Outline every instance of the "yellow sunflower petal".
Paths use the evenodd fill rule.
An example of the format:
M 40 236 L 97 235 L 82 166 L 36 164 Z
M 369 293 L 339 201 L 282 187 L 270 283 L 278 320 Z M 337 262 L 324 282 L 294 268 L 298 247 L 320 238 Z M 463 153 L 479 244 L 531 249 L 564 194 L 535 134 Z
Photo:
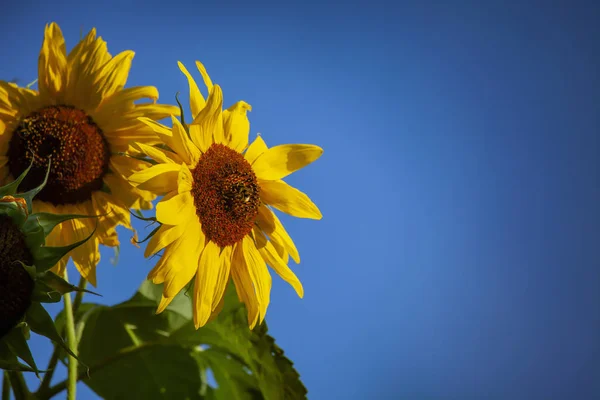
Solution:
M 248 316 L 248 323 L 251 329 L 253 329 L 257 323 L 259 318 L 259 313 L 258 300 L 253 285 L 253 283 L 248 271 L 243 253 L 243 247 L 242 243 L 238 243 L 233 251 L 233 257 L 232 261 L 231 274 L 239 300 L 246 305 Z
M 172 138 L 171 145 L 173 149 L 182 159 L 185 162 L 189 165 L 195 165 L 200 157 L 200 151 L 192 142 L 188 137 L 184 127 L 176 117 L 172 117 Z
M 89 112 L 97 108 L 102 100 L 102 95 L 98 87 L 98 83 L 100 79 L 99 73 L 105 64 L 110 61 L 111 57 L 110 53 L 108 53 L 107 44 L 102 38 L 96 36 L 96 31 L 93 27 L 88 34 L 72 49 L 67 58 L 68 72 L 68 89 L 65 94 L 66 100 L 69 104 L 76 104 L 79 108 Z
M 194 200 L 190 192 L 184 192 L 176 195 L 167 200 L 163 200 L 158 203 L 156 207 L 156 218 L 161 223 L 169 225 L 176 225 L 184 223 L 195 216 Z
M 249 275 L 255 288 L 258 301 L 261 324 L 266 314 L 266 313 L 270 300 L 270 292 L 272 283 L 272 279 L 266 266 L 265 262 L 258 251 L 252 239 L 247 235 L 243 240 L 243 251 Z
M 41 95 L 52 104 L 61 103 L 64 88 L 66 83 L 66 72 L 67 62 L 65 41 L 61 30 L 56 23 L 52 23 L 46 26 L 44 39 L 39 57 L 38 68 L 38 89 Z
M 76 267 L 81 275 L 83 277 L 95 287 L 96 287 L 96 266 L 100 260 L 100 253 L 98 247 L 98 242 L 96 237 L 92 237 L 81 245 L 70 252 L 70 254 Z M 76 219 L 74 220 L 68 221 L 71 228 L 71 236 L 74 241 L 79 241 L 84 239 L 91 233 L 93 228 L 88 220 L 84 219 Z
M 223 117 L 225 134 L 229 138 L 230 146 L 233 149 L 241 153 L 248 146 L 248 141 L 250 125 L 247 115 L 247 111 L 251 111 L 251 106 L 247 103 L 241 100 L 223 112 Z
M 182 63 L 178 61 L 178 65 L 180 70 L 186 77 L 188 81 L 189 86 L 189 90 L 190 106 L 192 114 L 192 119 L 194 119 L 202 109 L 205 105 L 205 101 L 195 81 L 189 72 L 186 68 Z
M 174 164 L 158 164 L 137 172 L 129 176 L 128 180 L 136 187 L 143 190 L 148 190 L 157 194 L 163 194 L 177 189 L 177 179 L 180 168 L 180 165 Z
M 247 150 L 244 155 L 247 161 L 252 165 L 256 159 L 268 149 L 266 144 L 260 135 L 249 145 Z
M 114 228 L 118 225 L 122 225 L 130 229 L 132 229 L 130 222 L 130 214 L 128 209 L 121 204 L 120 205 L 112 195 L 100 191 L 92 192 L 92 200 L 88 207 L 84 207 L 86 208 L 82 214 L 100 216 L 96 219 L 91 219 L 90 221 L 98 224 L 96 231 L 96 235 L 101 236 L 109 236 L 114 234 Z
M 129 182 L 118 175 L 114 174 L 106 174 L 103 179 L 106 184 L 110 189 L 112 194 L 119 198 L 119 199 L 127 209 L 146 210 L 153 208 L 152 201 L 157 197 L 152 192 L 144 191 L 132 186 Z
M 280 277 L 292 286 L 301 299 L 304 295 L 303 287 L 300 281 L 294 273 L 284 261 L 280 258 L 271 242 L 265 240 L 263 246 L 257 249 L 266 263 L 271 266 Z M 262 233 L 255 230 L 255 234 L 259 237 L 263 235 Z
M 291 144 L 287 145 L 280 145 L 270 148 L 257 158 L 252 165 L 253 170 L 258 178 L 264 180 L 279 180 L 300 169 L 311 163 L 320 157 L 323 151 L 320 147 L 312 145 L 296 144 Z
M 172 243 L 183 235 L 188 224 L 183 224 L 171 226 L 169 225 L 162 225 L 154 235 L 150 239 L 146 247 L 144 254 L 145 257 L 148 257 L 154 254 L 163 249 Z
M 261 188 L 260 195 L 262 201 L 281 211 L 293 216 L 300 218 L 321 219 L 322 215 L 317 206 L 311 201 L 307 195 L 295 188 L 282 181 L 260 181 L 259 183 Z
M 193 178 L 192 174 L 186 164 L 182 164 L 181 169 L 178 175 L 178 193 L 188 192 L 192 190 L 193 184 Z
M 157 306 L 156 314 L 159 314 L 163 312 L 168 306 L 174 298 L 175 297 L 165 297 L 163 294 L 161 297 L 161 300 L 158 307 Z
M 192 223 L 188 225 L 188 233 L 179 239 L 182 243 L 179 251 L 175 252 L 170 259 L 171 267 L 167 273 L 163 290 L 164 297 L 173 297 L 183 289 L 183 287 L 189 283 L 197 272 L 197 266 L 205 243 L 199 239 L 203 236 L 200 230 L 200 225 Z
M 155 103 L 158 99 L 158 90 L 152 86 L 139 86 L 121 90 L 115 93 L 108 98 L 104 98 L 97 108 L 90 110 L 90 114 L 96 123 L 103 128 L 105 135 L 110 138 L 122 138 L 124 133 L 122 129 L 118 129 L 119 135 L 115 135 L 116 131 L 109 130 L 116 122 L 119 128 L 127 125 L 131 126 L 128 120 L 132 118 L 130 114 L 135 113 L 140 110 L 136 107 L 141 104 L 152 105 L 156 105 Z M 150 99 L 152 103 L 140 103 L 140 99 Z M 137 128 L 132 131 L 139 131 L 137 119 L 134 123 Z
M 114 57 L 105 65 L 100 73 L 102 77 L 99 83 L 99 91 L 103 99 L 110 96 L 114 93 L 122 89 L 126 83 L 133 58 L 135 54 L 133 51 L 124 51 Z
M 139 151 L 160 163 L 175 163 L 179 164 L 182 161 L 177 154 L 157 147 L 148 145 L 143 143 L 136 142 L 131 146 L 138 149 Z
M 300 263 L 300 257 L 297 249 L 293 241 L 288 233 L 285 229 L 280 221 L 274 213 L 269 208 L 262 204 L 259 209 L 259 213 L 257 217 L 257 221 L 259 226 L 271 239 L 274 243 L 275 247 L 283 247 L 291 256 L 296 263 Z
M 203 78 L 205 84 L 209 92 L 210 93 L 213 89 L 213 85 L 212 81 L 207 72 L 204 66 L 201 62 L 197 61 L 196 62 L 196 66 L 201 74 Z
M 276 240 L 272 240 L 271 243 L 272 243 L 274 248 L 278 255 L 287 266 L 289 263 L 289 257 L 290 257 L 289 253 L 285 248 L 280 242 Z
M 121 90 L 104 100 L 99 106 L 99 110 L 105 110 L 114 112 L 127 108 L 134 108 L 134 102 L 144 98 L 150 99 L 154 102 L 158 100 L 159 94 L 158 89 L 153 86 L 135 86 L 137 87 L 126 88 Z
M 162 137 L 170 137 L 172 136 L 171 129 L 147 117 L 140 117 L 137 119 L 141 122 L 142 122 L 152 129 L 154 132 L 158 134 Z
M 128 155 L 113 155 L 110 159 L 110 164 L 111 170 L 123 177 L 126 178 L 132 174 L 133 172 L 142 171 L 150 167 L 152 165 L 146 161 L 140 160 L 136 158 L 132 157 Z
M 213 142 L 212 135 L 204 135 L 202 128 L 198 125 L 188 125 L 188 127 L 191 139 L 194 144 L 202 153 L 206 152 Z
M 196 329 L 204 325 L 208 320 L 212 312 L 212 302 L 214 295 L 215 289 L 220 267 L 220 261 L 219 259 L 220 247 L 213 242 L 209 241 L 201 254 L 196 275 L 194 290 L 193 312 L 194 322 Z
M 147 279 L 151 280 L 155 284 L 161 284 L 165 282 L 165 279 L 171 265 L 170 265 L 169 261 L 172 255 L 177 251 L 180 246 L 182 242 L 181 240 L 175 240 L 174 242 L 166 246 L 162 255 L 159 260 L 148 274 Z
M 211 91 L 206 105 L 196 117 L 190 125 L 200 127 L 194 130 L 190 129 L 192 141 L 204 152 L 207 143 L 221 143 L 226 144 L 224 134 L 222 112 L 222 103 L 223 101 L 221 88 L 216 84 Z
M 212 311 L 215 311 L 221 302 L 230 276 L 230 272 L 232 256 L 232 246 L 228 246 L 223 248 L 219 257 L 220 262 L 220 266 L 217 277 L 212 303 Z

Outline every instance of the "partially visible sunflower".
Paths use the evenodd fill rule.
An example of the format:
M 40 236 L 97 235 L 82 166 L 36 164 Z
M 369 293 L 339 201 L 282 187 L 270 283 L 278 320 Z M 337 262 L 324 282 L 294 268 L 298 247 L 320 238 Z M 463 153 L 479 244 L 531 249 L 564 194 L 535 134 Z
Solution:
M 27 173 L 27 169 L 16 181 L 0 188 L 0 368 L 11 370 L 29 370 L 39 372 L 27 344 L 30 330 L 54 340 L 68 351 L 57 331 L 50 316 L 40 303 L 58 302 L 63 294 L 80 289 L 76 288 L 49 270 L 69 251 L 83 244 L 89 237 L 77 242 L 60 247 L 45 246 L 45 240 L 58 223 L 76 218 L 72 215 L 56 215 L 45 213 L 32 213 L 31 201 L 43 186 L 45 182 L 37 182 L 41 185 L 25 193 L 17 193 L 17 188 Z M 16 357 L 23 359 L 30 367 L 21 364 Z
M 19 175 L 33 162 L 33 168 L 21 186 L 26 190 L 36 185 L 44 175 L 49 161 L 51 166 L 47 184 L 33 203 L 33 210 L 59 214 L 102 215 L 93 238 L 64 257 L 54 269 L 61 275 L 70 256 L 82 276 L 96 286 L 96 266 L 100 259 L 99 244 L 115 247 L 119 244 L 115 228 L 119 224 L 131 229 L 129 209 L 151 209 L 153 194 L 132 187 L 123 177 L 142 167 L 139 161 L 125 155 L 129 143 L 134 140 L 143 143 L 153 142 L 157 136 L 137 119 L 142 116 L 152 120 L 158 120 L 179 112 L 178 107 L 156 104 L 159 92 L 152 86 L 124 88 L 135 52 L 125 51 L 113 57 L 107 50 L 106 42 L 93 29 L 67 54 L 63 35 L 58 25 L 53 23 L 46 27 L 38 65 L 37 91 L 0 80 L 0 182 L 9 182 Z M 92 232 L 94 223 L 90 219 L 65 221 L 46 238 L 49 245 L 58 246 L 82 239 Z M 140 103 L 145 98 L 152 101 Z
M 263 320 L 270 300 L 271 276 L 267 268 L 267 263 L 303 297 L 303 286 L 287 264 L 289 255 L 298 263 L 299 257 L 296 247 L 271 207 L 296 217 L 318 219 L 323 217 L 316 205 L 303 193 L 284 182 L 283 178 L 319 158 L 323 151 L 319 146 L 300 144 L 275 146 L 269 149 L 259 135 L 248 147 L 249 123 L 246 114 L 252 107 L 241 100 L 223 112 L 221 87 L 212 83 L 203 65 L 196 62 L 209 92 L 206 102 L 191 75 L 180 62 L 179 67 L 188 79 L 190 90 L 190 104 L 193 120 L 188 127 L 172 116 L 172 129 L 146 118 L 140 118 L 153 129 L 166 146 L 156 147 L 141 143 L 135 145 L 156 163 L 128 178 L 137 188 L 165 196 L 156 206 L 156 220 L 162 224 L 151 238 L 145 250 L 146 258 L 164 248 L 163 255 L 147 277 L 157 284 L 164 283 L 162 300 L 156 312 L 162 312 L 177 293 L 195 277 L 193 296 L 193 315 L 196 328 L 203 326 L 219 309 L 227 282 L 232 278 L 239 297 L 248 309 L 248 322 L 251 327 Z

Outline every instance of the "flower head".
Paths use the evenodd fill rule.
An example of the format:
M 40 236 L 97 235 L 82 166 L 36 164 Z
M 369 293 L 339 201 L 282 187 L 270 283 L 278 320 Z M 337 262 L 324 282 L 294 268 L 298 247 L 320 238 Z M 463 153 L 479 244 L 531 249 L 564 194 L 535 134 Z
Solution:
M 51 166 L 46 185 L 33 202 L 33 211 L 61 214 L 101 215 L 92 239 L 63 257 L 54 269 L 61 274 L 70 257 L 84 278 L 96 285 L 95 268 L 100 259 L 99 244 L 115 247 L 119 244 L 115 228 L 120 224 L 131 229 L 129 209 L 149 209 L 154 196 L 131 186 L 124 177 L 141 168 L 141 163 L 125 155 L 132 139 L 142 143 L 151 143 L 157 139 L 152 130 L 137 120 L 140 115 L 155 121 L 179 112 L 176 107 L 156 104 L 158 93 L 155 87 L 145 86 L 124 89 L 134 53 L 125 51 L 113 57 L 108 51 L 106 43 L 93 29 L 67 54 L 63 35 L 57 24 L 53 23 L 46 27 L 38 65 L 37 90 L 19 87 L 11 83 L 0 81 L 0 181 L 11 182 L 33 164 L 21 186 L 25 191 L 35 187 L 46 173 L 46 167 L 51 160 Z M 60 224 L 46 239 L 49 244 L 59 246 L 88 236 L 94 228 L 95 220 L 69 220 Z M 151 102 L 140 103 L 145 98 Z
M 303 296 L 303 286 L 287 264 L 289 256 L 299 263 L 298 250 L 272 209 L 272 207 L 296 217 L 321 219 L 321 212 L 305 194 L 285 183 L 282 179 L 320 157 L 322 149 L 313 145 L 280 145 L 268 149 L 260 135 L 248 146 L 249 123 L 246 113 L 252 108 L 243 100 L 222 111 L 222 88 L 213 84 L 203 65 L 197 62 L 197 66 L 209 91 L 206 101 L 187 69 L 179 62 L 179 67 L 187 77 L 190 89 L 190 104 L 193 120 L 188 126 L 172 116 L 172 129 L 145 118 L 140 119 L 151 127 L 163 142 L 163 146 L 136 145 L 139 151 L 153 160 L 145 169 L 132 174 L 128 179 L 138 188 L 164 196 L 156 206 L 156 219 L 161 225 L 148 243 L 144 255 L 149 256 L 164 249 L 159 261 L 148 276 L 155 284 L 164 283 L 162 300 L 157 311 L 162 312 L 178 292 L 194 279 L 193 304 L 196 328 L 204 325 L 219 309 L 226 283 L 232 278 L 240 300 L 246 304 L 249 323 L 252 327 L 263 320 L 270 300 L 271 278 L 267 264 L 294 287 L 299 296 Z
M 61 295 L 77 289 L 50 270 L 65 254 L 86 242 L 92 235 L 77 242 L 61 247 L 46 246 L 45 241 L 57 224 L 78 218 L 72 215 L 59 215 L 44 213 L 32 213 L 32 201 L 35 195 L 41 192 L 47 181 L 47 175 L 39 185 L 24 193 L 17 193 L 17 189 L 24 181 L 31 168 L 27 168 L 14 182 L 0 188 L 0 350 L 0 367 L 11 369 L 23 369 L 38 372 L 37 367 L 26 344 L 30 329 L 61 344 L 67 350 L 50 317 L 41 304 L 43 302 L 56 302 L 60 300 Z M 26 361 L 29 367 L 18 363 L 17 356 Z

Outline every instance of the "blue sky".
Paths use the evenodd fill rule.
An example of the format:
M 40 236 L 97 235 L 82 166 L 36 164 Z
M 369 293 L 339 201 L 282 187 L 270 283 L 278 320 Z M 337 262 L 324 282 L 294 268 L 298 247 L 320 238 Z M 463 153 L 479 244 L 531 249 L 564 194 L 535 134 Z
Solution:
M 121 1 L 110 5 L 22 1 L 4 9 L 0 21 L 0 79 L 19 78 L 22 85 L 35 79 L 44 23 L 58 21 L 71 49 L 81 33 L 95 26 L 113 54 L 131 48 L 136 54 L 127 85 L 156 85 L 164 102 L 173 102 L 175 91 L 187 92 L 187 83 L 175 64 L 180 60 L 191 68 L 196 58 L 204 63 L 214 81 L 223 87 L 226 105 L 242 99 L 254 106 L 250 117 L 252 134 L 260 132 L 269 145 L 288 143 L 315 143 L 326 150 L 321 159 L 287 180 L 310 195 L 323 212 L 322 222 L 282 218 L 300 251 L 303 262 L 294 268 L 305 285 L 305 299 L 298 299 L 291 288 L 276 278 L 267 319 L 273 335 L 296 365 L 313 399 L 467 399 L 596 398 L 600 396 L 600 199 L 600 63 L 598 48 L 600 10 L 598 5 L 530 4 L 414 2 L 272 5 L 244 2 L 205 7 L 183 3 Z M 98 271 L 99 290 L 109 305 L 129 298 L 151 267 L 123 233 L 122 255 L 116 268 L 109 263 L 107 250 Z M 36 344 L 42 366 L 50 350 Z M 95 398 L 89 390 L 81 388 L 81 398 Z

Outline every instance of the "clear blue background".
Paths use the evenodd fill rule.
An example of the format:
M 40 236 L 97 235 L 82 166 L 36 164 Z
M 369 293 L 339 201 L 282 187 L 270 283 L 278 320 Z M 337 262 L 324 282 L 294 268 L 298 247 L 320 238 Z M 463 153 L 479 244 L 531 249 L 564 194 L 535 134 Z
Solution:
M 322 159 L 288 179 L 311 196 L 324 213 L 323 221 L 283 219 L 301 251 L 302 263 L 294 267 L 307 289 L 304 300 L 297 299 L 292 289 L 276 278 L 268 315 L 271 331 L 296 365 L 313 399 L 600 399 L 600 85 L 600 12 L 598 3 L 564 2 L 518 4 L 514 2 L 368 2 L 344 4 L 232 2 L 204 7 L 177 2 L 66 3 L 18 1 L 4 6 L 0 19 L 0 79 L 35 80 L 44 24 L 56 20 L 64 31 L 69 49 L 94 25 L 113 54 L 132 48 L 136 53 L 128 85 L 157 85 L 163 102 L 173 102 L 175 91 L 187 92 L 187 83 L 175 64 L 179 59 L 191 69 L 196 58 L 204 62 L 214 81 L 222 85 L 227 106 L 242 98 L 252 104 L 251 131 L 261 132 L 268 144 L 315 143 L 326 149 Z M 109 264 L 110 252 L 106 250 L 97 275 L 104 301 L 111 304 L 129 298 L 153 264 L 142 260 L 142 251 L 129 245 L 129 235 L 122 230 L 122 256 L 116 268 Z M 50 352 L 42 341 L 34 347 L 43 366 Z M 80 388 L 80 398 L 95 398 L 87 388 Z

